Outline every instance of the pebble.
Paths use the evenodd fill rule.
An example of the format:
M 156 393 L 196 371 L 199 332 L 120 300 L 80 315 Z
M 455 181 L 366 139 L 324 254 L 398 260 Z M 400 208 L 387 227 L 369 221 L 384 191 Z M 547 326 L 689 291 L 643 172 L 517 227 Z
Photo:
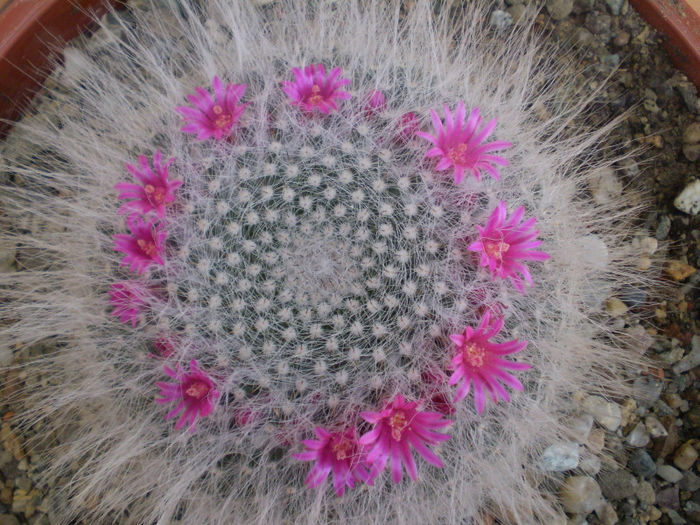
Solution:
M 586 47 L 590 45 L 594 40 L 594 36 L 588 29 L 584 28 L 577 28 L 573 36 L 573 42 L 577 45 L 581 47 Z
M 578 467 L 580 458 L 579 444 L 572 442 L 564 442 L 549 446 L 544 451 L 540 460 L 542 469 L 546 471 L 561 472 L 571 470 Z
M 656 475 L 661 478 L 671 483 L 677 483 L 682 479 L 683 475 L 681 472 L 672 466 L 667 464 L 665 464 L 658 467 Z
M 666 509 L 666 513 L 669 518 L 671 521 L 672 525 L 683 525 L 687 523 L 687 521 L 679 515 L 677 511 L 672 509 Z
M 602 35 L 610 32 L 610 28 L 612 20 L 612 18 L 610 15 L 598 13 L 593 12 L 587 15 L 585 21 L 585 25 L 593 34 Z
M 693 122 L 685 128 L 682 138 L 684 144 L 693 144 L 700 143 L 700 122 Z
M 664 269 L 665 273 L 675 281 L 679 282 L 693 275 L 697 270 L 692 266 L 680 260 L 670 260 L 665 263 Z
M 0 514 L 0 525 L 20 525 L 20 523 L 18 519 L 14 516 L 9 514 Z
M 674 455 L 673 462 L 677 467 L 683 470 L 689 470 L 698 458 L 698 453 L 692 445 L 691 442 L 687 442 L 681 445 Z
M 620 406 L 614 402 L 610 402 L 599 396 L 591 395 L 584 399 L 582 403 L 583 410 L 592 415 L 595 420 L 609 431 L 614 432 L 620 426 L 622 416 Z
M 686 186 L 676 198 L 674 201 L 674 206 L 681 211 L 693 215 L 697 215 L 700 211 L 700 179 L 693 181 Z
M 691 340 L 691 351 L 677 363 L 672 368 L 673 372 L 677 375 L 690 370 L 700 365 L 700 335 L 694 335 Z
M 633 381 L 633 395 L 640 406 L 651 407 L 659 398 L 663 388 L 663 382 L 651 376 L 640 376 Z
M 656 500 L 656 493 L 652 485 L 648 481 L 642 480 L 639 484 L 638 488 L 635 494 L 639 501 L 639 502 L 645 505 L 653 505 Z
M 652 477 L 656 472 L 657 467 L 652 457 L 645 450 L 637 450 L 630 455 L 629 464 L 630 469 L 635 473 L 646 478 Z
M 598 453 L 602 450 L 605 444 L 605 433 L 603 429 L 597 428 L 591 431 L 589 435 L 588 440 L 586 443 L 587 447 L 593 452 Z
M 655 439 L 668 436 L 668 432 L 662 423 L 654 416 L 648 416 L 645 420 L 645 424 L 648 430 L 651 437 Z
M 609 502 L 605 502 L 605 503 L 595 510 L 600 520 L 603 525 L 615 525 L 619 519 L 614 507 Z
M 634 475 L 627 471 L 628 470 L 622 470 L 604 472 L 598 478 L 602 493 L 606 498 L 614 501 L 624 499 L 633 496 L 638 489 L 638 482 Z
M 650 437 L 648 431 L 643 423 L 639 422 L 634 428 L 627 436 L 627 441 L 630 446 L 639 448 L 644 447 L 650 442 Z
M 594 479 L 588 476 L 573 476 L 566 479 L 562 485 L 560 491 L 560 498 L 565 510 L 572 514 L 588 514 L 600 506 L 603 501 L 600 487 Z
M 613 297 L 607 300 L 605 304 L 605 309 L 608 314 L 613 318 L 622 316 L 629 310 L 628 306 L 619 298 Z
M 574 0 L 547 0 L 545 5 L 548 12 L 552 19 L 557 20 L 561 20 L 569 16 L 573 9 L 574 5 Z
M 670 218 L 666 215 L 662 215 L 659 221 L 655 234 L 656 240 L 663 240 L 667 238 L 671 228 L 671 222 Z
M 610 167 L 605 167 L 590 174 L 588 183 L 594 202 L 600 205 L 607 205 L 619 198 L 623 190 L 623 186 L 616 174 L 614 169 Z
M 521 18 L 525 14 L 526 10 L 525 6 L 522 4 L 516 4 L 507 8 L 506 11 L 511 17 L 514 23 L 518 23 Z
M 649 334 L 642 325 L 636 325 L 626 329 L 625 331 L 632 343 L 632 348 L 640 354 L 644 354 L 646 350 L 650 348 L 654 342 L 654 337 Z
M 581 471 L 588 475 L 593 476 L 597 475 L 600 471 L 602 466 L 601 458 L 596 455 L 588 455 L 581 460 L 579 464 Z
M 503 31 L 509 28 L 513 23 L 513 18 L 510 13 L 502 10 L 494 10 L 490 17 L 490 24 L 498 31 Z
M 621 13 L 623 5 L 625 0 L 606 0 L 606 3 L 610 11 L 613 16 L 619 16 Z
M 581 415 L 573 418 L 569 421 L 569 425 L 571 436 L 575 441 L 582 444 L 587 442 L 593 425 L 593 417 L 589 414 L 581 414 Z
M 684 155 L 688 161 L 693 162 L 697 161 L 700 157 L 700 144 L 683 144 L 682 149 Z
M 691 471 L 685 471 L 683 475 L 682 479 L 679 484 L 679 489 L 690 492 L 694 492 L 700 489 L 700 477 Z
M 656 499 L 657 505 L 663 508 L 668 509 L 677 509 L 680 507 L 678 490 L 678 486 L 673 486 L 664 489 L 657 492 Z

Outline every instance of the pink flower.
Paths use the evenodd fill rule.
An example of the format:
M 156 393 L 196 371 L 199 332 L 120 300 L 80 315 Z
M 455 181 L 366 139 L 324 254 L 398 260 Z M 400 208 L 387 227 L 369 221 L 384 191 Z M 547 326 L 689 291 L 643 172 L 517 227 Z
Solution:
M 366 461 L 372 464 L 372 472 L 373 476 L 384 469 L 390 457 L 392 478 L 396 484 L 402 480 L 402 464 L 404 464 L 408 475 L 415 481 L 417 477 L 417 471 L 411 451 L 411 445 L 427 461 L 437 467 L 443 467 L 443 462 L 425 445 L 433 445 L 451 439 L 449 435 L 432 431 L 450 425 L 451 421 L 444 419 L 441 413 L 421 411 L 417 402 L 408 402 L 398 393 L 393 401 L 389 402 L 381 412 L 364 412 L 360 415 L 368 422 L 375 425 L 374 429 L 360 437 L 359 443 L 369 448 Z
M 111 315 L 118 317 L 122 323 L 126 323 L 131 322 L 132 327 L 136 327 L 138 321 L 139 315 L 147 309 L 149 305 L 148 299 L 151 297 L 149 287 L 140 281 L 131 280 L 129 281 L 122 281 L 113 283 L 110 288 L 110 303 L 113 308 Z
M 476 131 L 482 121 L 478 108 L 473 109 L 465 125 L 465 104 L 460 100 L 456 109 L 454 116 L 446 104 L 444 105 L 445 115 L 445 127 L 435 110 L 431 110 L 431 118 L 437 135 L 433 136 L 424 132 L 416 132 L 417 135 L 433 143 L 434 147 L 428 150 L 425 157 L 441 157 L 436 167 L 439 172 L 453 167 L 455 184 L 459 184 L 463 180 L 465 170 L 469 171 L 479 181 L 481 171 L 486 171 L 496 179 L 500 178 L 499 172 L 492 164 L 507 166 L 508 162 L 504 158 L 487 153 L 492 151 L 504 149 L 513 145 L 509 142 L 499 141 L 488 143 L 482 143 L 493 131 L 496 125 L 497 119 L 490 120 L 482 130 Z
M 320 113 L 327 114 L 338 109 L 336 101 L 352 98 L 350 93 L 339 89 L 350 83 L 350 79 L 338 78 L 342 71 L 340 67 L 333 68 L 327 76 L 323 64 L 312 64 L 303 69 L 297 68 L 292 69 L 295 81 L 282 81 L 282 89 L 290 99 L 292 104 L 297 106 L 303 111 L 311 115 L 317 109 Z
M 178 405 L 164 417 L 167 420 L 183 412 L 175 426 L 176 429 L 180 429 L 187 423 L 192 433 L 194 431 L 197 418 L 203 418 L 211 414 L 215 407 L 216 401 L 220 394 L 216 389 L 213 379 L 198 368 L 196 360 L 192 359 L 190 363 L 190 373 L 184 372 L 178 363 L 176 371 L 165 365 L 164 371 L 168 376 L 174 379 L 175 383 L 158 382 L 157 385 L 160 390 L 159 394 L 161 398 L 156 399 L 157 403 L 164 404 L 177 401 Z
M 183 132 L 197 135 L 197 140 L 205 140 L 212 137 L 220 141 L 230 137 L 234 127 L 249 103 L 237 105 L 246 90 L 246 84 L 237 84 L 229 83 L 224 87 L 216 75 L 212 82 L 215 97 L 213 98 L 207 90 L 201 87 L 195 87 L 196 94 L 191 94 L 186 97 L 194 107 L 180 106 L 175 109 L 185 118 L 185 124 L 182 128 Z
M 513 376 L 504 370 L 528 370 L 531 366 L 524 363 L 510 362 L 500 357 L 518 352 L 527 347 L 527 342 L 514 340 L 503 343 L 493 343 L 488 341 L 501 331 L 504 321 L 501 317 L 490 326 L 490 314 L 486 312 L 477 328 L 466 327 L 463 334 L 451 334 L 450 338 L 457 348 L 458 352 L 451 361 L 452 368 L 454 372 L 449 379 L 449 384 L 454 385 L 461 382 L 456 391 L 454 401 L 458 402 L 467 396 L 473 382 L 475 403 L 478 413 L 482 414 L 485 404 L 485 393 L 487 393 L 496 404 L 499 399 L 510 400 L 509 394 L 500 383 L 503 383 L 518 391 L 523 391 L 523 385 Z
M 369 117 L 376 115 L 386 109 L 386 100 L 385 96 L 382 91 L 378 90 L 370 91 L 365 108 L 365 114 Z
M 132 234 L 118 234 L 114 236 L 115 242 L 114 249 L 126 254 L 121 263 L 122 266 L 129 266 L 130 270 L 142 274 L 153 264 L 163 265 L 164 261 L 162 257 L 167 232 L 159 225 L 155 223 L 155 219 L 146 221 L 136 216 L 130 216 L 127 221 Z
M 432 370 L 422 372 L 421 377 L 423 390 L 422 397 L 426 402 L 427 406 L 446 416 L 454 414 L 456 410 L 450 398 L 444 391 L 448 379 L 442 371 Z
M 177 343 L 176 339 L 164 334 L 160 334 L 162 335 L 158 335 L 154 341 L 153 346 L 157 353 L 152 356 L 165 359 L 172 356 L 176 353 L 176 349 Z
M 493 278 L 505 279 L 509 278 L 517 290 L 524 292 L 524 286 L 521 278 L 518 273 L 531 285 L 532 280 L 528 267 L 520 261 L 526 260 L 543 261 L 549 259 L 549 254 L 533 249 L 541 245 L 542 241 L 535 238 L 540 231 L 533 229 L 536 219 L 532 217 L 521 224 L 525 210 L 522 206 L 517 209 L 506 222 L 506 216 L 507 212 L 505 203 L 501 201 L 489 218 L 485 227 L 477 226 L 479 233 L 479 240 L 471 244 L 468 250 L 481 253 L 479 265 L 488 268 Z
M 417 133 L 420 127 L 420 123 L 417 116 L 414 112 L 407 112 L 400 117 L 397 128 L 397 134 L 395 140 L 402 144 L 408 143 Z
M 356 431 L 353 427 L 339 432 L 331 432 L 321 427 L 316 427 L 314 430 L 319 440 L 302 440 L 307 449 L 304 453 L 293 454 L 293 458 L 304 461 L 316 461 L 305 481 L 308 486 L 314 488 L 320 486 L 325 480 L 331 471 L 333 475 L 333 485 L 336 493 L 339 497 L 343 495 L 346 486 L 353 488 L 356 481 L 362 481 L 372 484 L 364 459 L 364 454 L 357 440 Z
M 120 207 L 118 211 L 121 214 L 137 212 L 144 214 L 155 211 L 159 218 L 164 218 L 166 206 L 175 200 L 175 190 L 183 184 L 181 180 L 168 181 L 168 168 L 175 159 L 171 158 L 163 166 L 161 151 L 156 151 L 153 157 L 154 172 L 149 165 L 148 159 L 144 156 L 139 157 L 139 166 L 134 166 L 130 164 L 126 164 L 127 169 L 142 185 L 120 182 L 114 187 L 121 192 L 118 196 L 119 199 L 135 199 Z

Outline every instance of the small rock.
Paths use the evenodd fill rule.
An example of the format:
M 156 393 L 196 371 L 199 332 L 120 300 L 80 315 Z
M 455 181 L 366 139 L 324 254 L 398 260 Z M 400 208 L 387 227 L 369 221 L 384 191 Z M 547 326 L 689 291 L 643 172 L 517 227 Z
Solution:
M 599 482 L 602 493 L 609 500 L 615 501 L 627 498 L 633 496 L 636 492 L 638 488 L 638 481 L 631 473 L 626 470 L 621 470 L 605 472 L 599 476 Z
M 601 459 L 596 455 L 588 455 L 581 460 L 579 464 L 581 471 L 590 476 L 595 476 L 600 472 L 602 465 Z
M 525 13 L 527 8 L 522 4 L 515 4 L 506 9 L 506 11 L 511 17 L 514 23 L 518 23 Z
M 18 519 L 14 516 L 10 514 L 0 514 L 0 525 L 20 525 L 20 523 Z
M 663 382 L 651 376 L 640 376 L 633 381 L 633 394 L 635 398 L 640 406 L 651 407 L 659 398 L 663 388 Z
M 674 200 L 674 206 L 681 211 L 693 215 L 700 213 L 700 178 L 688 184 Z
M 646 478 L 652 477 L 656 472 L 657 467 L 652 457 L 644 450 L 637 450 L 630 456 L 629 463 L 630 469 L 635 473 Z
M 560 492 L 561 501 L 566 511 L 572 514 L 580 514 L 587 515 L 601 505 L 602 501 L 602 497 L 601 490 L 597 482 L 592 478 L 588 476 L 573 476 L 566 479 L 562 485 Z
M 564 472 L 578 467 L 580 456 L 579 445 L 572 442 L 565 442 L 549 446 L 543 453 L 540 462 L 544 471 Z
M 700 143 L 700 122 L 693 122 L 685 128 L 682 139 L 684 143 L 689 144 L 693 144 Z
M 688 161 L 693 162 L 697 161 L 700 157 L 700 144 L 683 144 L 682 149 L 684 155 Z
M 618 521 L 618 516 L 613 505 L 606 501 L 603 505 L 596 509 L 596 513 L 600 520 L 603 525 L 615 525 Z
M 650 442 L 650 437 L 648 431 L 643 423 L 639 422 L 634 428 L 627 436 L 627 441 L 630 446 L 639 448 L 644 447 Z
M 639 484 L 636 494 L 636 496 L 641 503 L 647 505 L 653 505 L 656 500 L 656 494 L 653 487 L 648 481 L 642 480 Z
M 682 479 L 679 484 L 680 489 L 684 491 L 693 492 L 697 491 L 700 487 L 700 477 L 693 472 L 689 470 L 685 472 L 684 471 Z
M 656 238 L 650 237 L 643 237 L 639 242 L 639 246 L 643 253 L 649 255 L 653 255 L 657 251 L 658 247 L 658 242 Z
M 569 425 L 571 436 L 576 442 L 583 444 L 587 442 L 593 425 L 593 417 L 589 414 L 583 414 L 574 418 L 569 421 Z
M 641 256 L 638 260 L 636 266 L 636 268 L 642 271 L 645 271 L 651 268 L 652 264 L 652 261 L 650 257 L 646 256 Z
M 643 354 L 651 347 L 654 342 L 654 337 L 649 334 L 642 325 L 636 325 L 626 329 L 625 331 L 631 341 L 631 347 L 640 354 Z
M 689 441 L 681 445 L 674 456 L 673 461 L 676 466 L 682 470 L 686 470 L 690 469 L 698 457 L 698 453 Z
M 687 521 L 679 515 L 677 511 L 673 509 L 666 509 L 666 513 L 667 515 L 671 521 L 672 525 L 683 525 L 687 523 Z
M 612 317 L 619 317 L 625 314 L 629 309 L 621 300 L 615 297 L 611 297 L 606 301 L 605 305 L 605 309 L 608 314 Z
M 605 433 L 602 429 L 596 428 L 591 431 L 589 435 L 588 440 L 586 444 L 589 449 L 595 453 L 599 453 L 603 448 L 605 444 Z
M 621 426 L 625 427 L 636 420 L 636 416 L 635 412 L 637 409 L 637 405 L 635 401 L 630 398 L 626 398 L 623 402 L 621 406 Z
M 696 335 L 692 337 L 691 344 L 691 350 L 686 356 L 673 366 L 673 372 L 677 375 L 692 369 L 700 365 L 700 335 Z
M 624 0 L 606 0 L 606 3 L 610 11 L 613 16 L 620 16 L 621 12 L 624 2 Z
M 668 464 L 665 464 L 658 467 L 656 475 L 665 480 L 671 483 L 677 483 L 682 479 L 683 475 L 680 471 Z
M 574 34 L 572 39 L 573 43 L 580 47 L 584 48 L 590 45 L 594 41 L 594 36 L 588 29 L 584 28 L 577 28 Z
M 671 222 L 670 218 L 666 215 L 662 215 L 659 221 L 655 234 L 656 240 L 663 240 L 667 238 L 671 228 Z
M 597 204 L 604 205 L 608 204 L 616 200 L 622 194 L 623 188 L 622 184 L 616 174 L 614 169 L 610 167 L 605 167 L 594 172 L 590 175 L 588 183 L 593 199 Z
M 612 20 L 610 15 L 593 12 L 587 15 L 585 21 L 585 26 L 594 34 L 600 35 L 609 34 Z
M 626 46 L 629 43 L 631 34 L 625 31 L 619 31 L 613 40 L 613 45 L 619 48 Z
M 582 407 L 587 413 L 591 414 L 598 423 L 613 433 L 620 425 L 622 416 L 620 406 L 614 402 L 610 402 L 599 396 L 591 395 L 582 401 Z
M 552 19 L 557 20 L 561 20 L 569 16 L 573 9 L 574 4 L 574 0 L 546 0 L 546 8 Z
M 659 509 L 655 507 L 651 507 L 649 511 L 649 515 L 650 521 L 656 521 L 660 519 L 662 515 L 662 513 Z
M 680 507 L 678 488 L 677 486 L 674 486 L 658 491 L 656 497 L 656 504 L 661 507 L 667 509 L 679 509 Z
M 501 10 L 494 10 L 490 17 L 490 24 L 498 31 L 503 31 L 509 28 L 513 23 L 513 17 L 508 12 Z
M 665 273 L 675 281 L 679 282 L 685 279 L 694 274 L 697 270 L 692 266 L 688 264 L 678 260 L 670 260 L 666 262 L 664 269 Z
M 668 432 L 662 423 L 654 416 L 648 416 L 645 420 L 645 424 L 649 432 L 650 436 L 654 439 L 667 436 Z

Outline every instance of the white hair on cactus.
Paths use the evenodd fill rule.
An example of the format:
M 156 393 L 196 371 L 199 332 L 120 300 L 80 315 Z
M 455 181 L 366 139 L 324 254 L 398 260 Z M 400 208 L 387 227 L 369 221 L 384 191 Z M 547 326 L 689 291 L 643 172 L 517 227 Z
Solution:
M 398 2 L 278 2 L 263 10 L 237 0 L 163 0 L 101 25 L 101 39 L 71 52 L 73 70 L 55 74 L 49 94 L 6 142 L 2 241 L 39 254 L 22 272 L 0 275 L 6 300 L 1 305 L 3 341 L 31 345 L 48 339 L 60 343 L 56 351 L 26 366 L 40 367 L 47 380 L 25 390 L 25 426 L 42 424 L 46 440 L 60 439 L 45 469 L 48 482 L 71 478 L 57 487 L 57 515 L 63 524 L 79 518 L 94 523 L 339 523 L 462 523 L 487 510 L 510 522 L 546 521 L 558 511 L 543 487 L 550 476 L 537 466 L 542 449 L 569 434 L 565 419 L 574 411 L 573 392 L 621 392 L 624 369 L 638 359 L 624 350 L 612 327 L 599 321 L 600 298 L 638 279 L 627 227 L 635 211 L 618 199 L 596 204 L 582 189 L 603 163 L 595 152 L 612 124 L 600 130 L 570 129 L 585 112 L 585 99 L 562 96 L 566 74 L 528 32 L 527 17 L 510 32 L 495 34 L 482 24 L 489 2 L 471 2 L 463 12 L 435 12 L 426 0 L 403 13 Z M 444 463 L 442 470 L 422 462 L 419 481 L 394 484 L 385 475 L 338 498 L 327 485 L 312 490 L 303 485 L 310 466 L 293 458 L 316 426 L 351 420 L 363 411 L 382 410 L 381 401 L 397 394 L 416 399 L 425 397 L 425 371 L 444 369 L 451 356 L 448 335 L 479 323 L 478 307 L 503 306 L 507 333 L 529 343 L 521 357 L 534 368 L 520 375 L 526 390 L 478 415 L 470 402 L 457 403 L 449 440 L 435 449 Z M 124 164 L 158 149 L 177 159 L 170 169 L 184 183 L 166 229 L 174 250 L 162 269 L 149 274 L 159 289 L 159 309 L 132 328 L 117 321 L 108 308 L 109 285 L 126 276 L 111 236 L 124 230 L 114 185 L 127 179 Z M 430 110 L 460 101 L 498 120 L 497 138 L 513 143 L 501 180 L 467 178 L 458 186 L 423 157 L 430 145 L 421 138 L 392 142 L 411 118 L 427 129 Z M 501 200 L 535 218 L 551 260 L 530 267 L 535 285 L 522 294 L 475 266 L 467 246 Z M 193 433 L 177 431 L 154 399 L 163 376 L 163 359 L 135 357 L 151 350 L 159 326 L 179 331 L 174 362 L 186 368 L 191 359 L 210 372 L 221 398 Z M 247 85 L 247 107 L 233 142 L 197 141 L 181 132 L 181 119 L 175 111 L 198 86 L 209 86 L 213 76 Z M 313 124 L 280 90 L 279 81 L 292 79 L 291 68 L 314 63 L 341 68 L 353 98 L 339 101 L 339 111 Z M 383 121 L 366 115 L 364 97 L 375 89 L 387 94 Z M 608 264 L 588 265 L 591 234 L 608 248 Z M 37 146 L 48 158 L 35 162 Z M 452 398 L 454 388 L 435 392 Z

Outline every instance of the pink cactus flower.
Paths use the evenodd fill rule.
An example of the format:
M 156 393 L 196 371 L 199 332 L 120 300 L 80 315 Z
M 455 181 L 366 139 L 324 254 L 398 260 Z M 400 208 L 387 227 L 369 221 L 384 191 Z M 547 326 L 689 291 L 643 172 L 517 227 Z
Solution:
M 352 98 L 349 92 L 339 89 L 350 83 L 350 79 L 339 78 L 342 71 L 340 67 L 333 68 L 327 76 L 323 64 L 312 64 L 302 69 L 293 67 L 292 71 L 295 77 L 294 81 L 282 81 L 282 89 L 290 99 L 291 104 L 298 106 L 301 110 L 308 114 L 312 114 L 316 111 L 325 114 L 338 109 L 336 101 Z
M 397 128 L 397 134 L 395 138 L 396 141 L 401 144 L 407 144 L 417 133 L 420 127 L 420 122 L 417 116 L 414 112 L 407 112 L 400 117 Z
M 146 221 L 136 216 L 130 216 L 127 221 L 132 234 L 118 234 L 114 236 L 115 242 L 114 247 L 115 251 L 120 251 L 126 254 L 121 263 L 122 266 L 128 266 L 130 270 L 142 274 L 153 264 L 164 265 L 163 253 L 167 232 L 153 219 Z
M 496 403 L 501 399 L 510 401 L 509 394 L 500 383 L 504 383 L 515 390 L 522 391 L 524 387 L 519 380 L 504 370 L 529 370 L 531 365 L 504 360 L 501 356 L 513 354 L 522 350 L 527 346 L 527 342 L 515 340 L 502 343 L 494 343 L 489 340 L 498 334 L 503 327 L 504 321 L 501 317 L 490 325 L 490 314 L 486 312 L 477 328 L 467 327 L 462 334 L 453 334 L 449 337 L 459 350 L 450 363 L 454 372 L 449 379 L 450 386 L 461 382 L 456 391 L 454 401 L 459 402 L 467 396 L 473 382 L 475 404 L 478 414 L 482 413 L 485 406 L 485 393 Z
M 118 317 L 122 323 L 131 323 L 132 327 L 136 327 L 140 315 L 148 308 L 151 295 L 149 287 L 140 281 L 131 280 L 129 281 L 122 281 L 113 283 L 110 288 L 110 303 L 113 308 L 111 315 Z
M 432 445 L 448 440 L 450 436 L 432 430 L 449 426 L 452 422 L 444 418 L 440 413 L 422 411 L 418 403 L 407 401 L 398 393 L 393 401 L 389 402 L 381 412 L 364 412 L 360 415 L 368 422 L 375 425 L 373 429 L 362 436 L 358 443 L 369 448 L 366 461 L 372 464 L 372 477 L 383 470 L 391 458 L 392 480 L 398 484 L 402 478 L 402 465 L 405 465 L 408 475 L 415 481 L 417 477 L 417 469 L 411 451 L 411 445 L 429 463 L 440 468 L 444 467 L 442 461 L 425 445 Z
M 365 115 L 369 117 L 375 116 L 385 110 L 387 105 L 385 96 L 383 92 L 379 90 L 375 90 L 370 92 L 367 98 L 367 102 L 365 106 Z
M 176 180 L 169 181 L 168 168 L 175 159 L 171 158 L 163 165 L 161 151 L 156 151 L 153 157 L 153 165 L 155 172 L 149 165 L 148 159 L 144 156 L 139 156 L 139 166 L 126 164 L 127 169 L 142 185 L 120 182 L 114 187 L 121 192 L 118 196 L 119 199 L 134 199 L 119 208 L 118 213 L 125 214 L 137 212 L 145 215 L 153 211 L 161 218 L 165 217 L 166 206 L 175 201 L 175 190 L 182 185 L 182 181 Z
M 304 482 L 310 487 L 316 488 L 324 482 L 329 473 L 333 472 L 333 485 L 336 493 L 339 497 L 344 494 L 346 486 L 353 489 L 355 482 L 362 481 L 372 484 L 364 459 L 364 454 L 357 440 L 356 431 L 353 427 L 339 432 L 331 432 L 321 427 L 314 428 L 318 440 L 306 440 L 302 441 L 308 450 L 293 455 L 294 458 L 303 461 L 316 461 Z
M 506 222 L 507 211 L 505 203 L 501 201 L 491 214 L 485 227 L 477 226 L 479 233 L 479 240 L 470 244 L 468 250 L 481 253 L 479 265 L 488 268 L 493 278 L 510 279 L 517 290 L 524 292 L 523 278 L 528 284 L 532 285 L 532 280 L 528 267 L 520 261 L 526 260 L 543 261 L 550 258 L 549 254 L 533 249 L 541 245 L 542 241 L 535 239 L 540 231 L 533 229 L 536 219 L 531 217 L 521 224 L 525 210 L 521 205 Z
M 456 410 L 451 398 L 444 390 L 447 383 L 448 379 L 442 371 L 434 370 L 430 370 L 421 373 L 422 387 L 422 398 L 426 400 L 426 406 L 437 411 L 445 416 L 451 416 Z
M 511 142 L 499 141 L 488 143 L 482 143 L 493 131 L 496 125 L 497 119 L 490 120 L 482 130 L 476 131 L 482 121 L 478 108 L 473 109 L 465 125 L 466 113 L 464 103 L 460 100 L 453 116 L 448 106 L 444 104 L 445 116 L 445 126 L 435 110 L 431 110 L 431 116 L 436 136 L 418 131 L 417 135 L 433 143 L 434 147 L 427 151 L 425 157 L 441 157 L 435 168 L 439 171 L 454 168 L 454 181 L 457 185 L 463 180 L 465 170 L 471 173 L 476 179 L 480 181 L 481 171 L 485 171 L 498 180 L 500 176 L 498 171 L 492 164 L 508 166 L 507 159 L 488 153 L 497 150 L 501 150 L 512 146 Z
M 165 365 L 164 371 L 168 376 L 174 379 L 175 383 L 158 382 L 157 385 L 160 390 L 159 394 L 161 398 L 155 400 L 161 404 L 166 404 L 174 401 L 178 402 L 177 406 L 165 416 L 166 420 L 171 418 L 182 412 L 174 428 L 179 429 L 188 424 L 190 432 L 194 432 L 197 418 L 204 418 L 211 414 L 214 409 L 220 393 L 216 389 L 214 380 L 208 375 L 199 369 L 196 360 L 192 359 L 190 363 L 190 369 L 189 373 L 184 372 L 178 363 L 175 371 Z
M 154 357 L 165 359 L 172 357 L 176 353 L 177 345 L 177 340 L 173 337 L 166 334 L 160 334 L 154 339 L 153 345 L 156 352 L 153 356 Z
M 197 135 L 197 140 L 205 140 L 212 137 L 219 142 L 230 137 L 235 126 L 249 103 L 238 104 L 248 85 L 228 83 L 225 87 L 216 75 L 212 82 L 214 93 L 214 99 L 207 90 L 202 87 L 195 87 L 196 94 L 191 94 L 187 96 L 188 101 L 195 107 L 185 106 L 180 106 L 175 109 L 185 118 L 185 124 L 182 128 L 183 132 Z

